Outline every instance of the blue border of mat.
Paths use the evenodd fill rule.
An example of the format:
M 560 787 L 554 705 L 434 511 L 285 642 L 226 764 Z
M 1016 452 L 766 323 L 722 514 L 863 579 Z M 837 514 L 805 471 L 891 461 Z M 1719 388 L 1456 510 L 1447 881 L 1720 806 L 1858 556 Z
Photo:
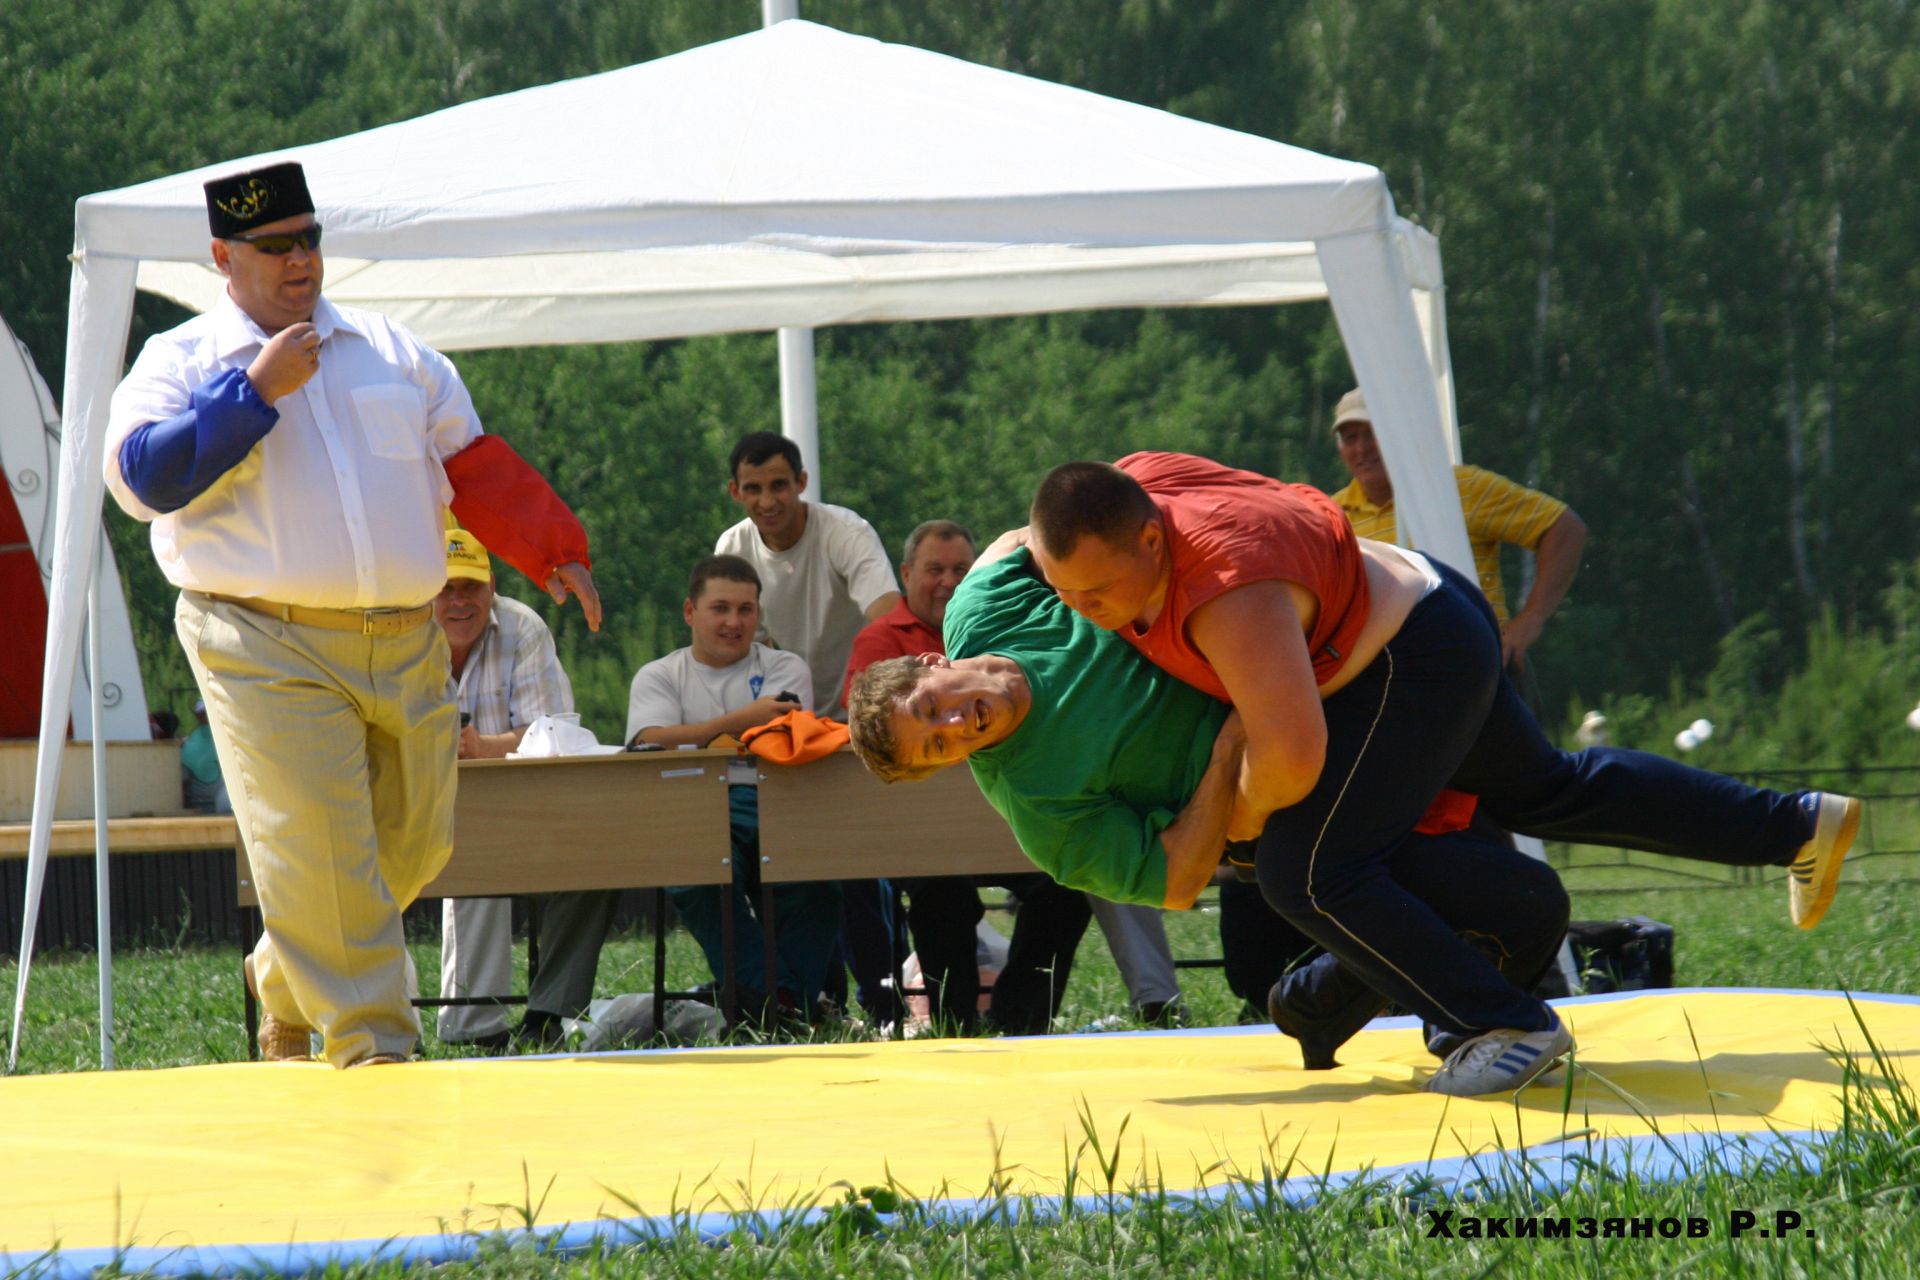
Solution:
M 743 1227 L 760 1231 L 824 1220 L 831 1208 L 809 1208 L 604 1219 L 584 1224 L 494 1232 L 294 1243 L 52 1250 L 31 1256 L 0 1253 L 0 1266 L 28 1280 L 82 1280 L 103 1267 L 168 1277 L 295 1274 L 368 1262 L 431 1264 L 470 1260 L 484 1247 L 538 1242 L 542 1249 L 565 1253 L 600 1243 L 619 1246 L 690 1232 L 705 1240 L 720 1241 Z M 1521 1185 L 1543 1192 L 1564 1187 L 1599 1164 L 1631 1173 L 1646 1181 L 1670 1181 L 1691 1173 L 1704 1160 L 1741 1175 L 1789 1164 L 1818 1168 L 1827 1134 L 1805 1131 L 1556 1139 L 1521 1149 L 1321 1175 L 1300 1175 L 1260 1186 L 1241 1184 L 1166 1194 L 1173 1203 L 1195 1205 L 1275 1199 L 1299 1206 L 1357 1182 L 1416 1190 L 1422 1195 L 1476 1197 Z M 920 1203 L 915 1212 L 959 1224 L 1009 1214 L 1044 1221 L 1062 1213 L 1062 1197 L 1025 1196 L 1000 1199 L 952 1199 Z M 1671 988 L 1566 998 L 1552 1003 L 1563 1006 L 1696 994 L 1812 995 L 1883 1003 L 1920 1004 L 1920 996 L 1779 988 Z M 1158 1037 L 1272 1033 L 1271 1027 L 1247 1026 L 1113 1033 Z M 1082 1210 L 1125 1208 L 1132 1196 L 1075 1196 L 1073 1206 Z M 1415 1017 L 1375 1019 L 1373 1031 L 1417 1026 Z M 709 1048 L 638 1053 L 713 1052 Z

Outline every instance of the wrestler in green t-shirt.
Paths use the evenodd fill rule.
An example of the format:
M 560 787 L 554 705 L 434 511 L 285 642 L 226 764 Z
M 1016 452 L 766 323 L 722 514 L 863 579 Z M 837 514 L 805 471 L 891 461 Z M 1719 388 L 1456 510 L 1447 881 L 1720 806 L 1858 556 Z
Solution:
M 997 655 L 1016 661 L 1032 693 L 1031 708 L 1010 736 L 967 757 L 988 802 L 1008 821 L 1025 855 L 1064 884 L 1115 901 L 1161 906 L 1166 896 L 1166 856 L 1158 838 L 1199 785 L 1228 708 L 1140 658 L 1125 642 L 1074 614 L 1037 575 L 1025 547 L 970 572 L 948 603 L 943 629 L 949 659 Z

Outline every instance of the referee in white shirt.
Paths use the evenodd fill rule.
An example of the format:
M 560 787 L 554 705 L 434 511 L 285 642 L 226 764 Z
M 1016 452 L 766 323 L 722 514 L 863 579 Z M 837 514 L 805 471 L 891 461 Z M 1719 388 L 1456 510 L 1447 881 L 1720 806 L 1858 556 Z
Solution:
M 591 627 L 600 622 L 583 529 L 543 480 L 497 437 L 483 435 L 468 393 L 448 360 L 381 315 L 335 307 L 322 298 L 321 228 L 299 164 L 284 163 L 206 183 L 212 259 L 229 283 L 216 308 L 150 340 L 113 398 L 105 463 L 107 484 L 127 514 L 152 524 L 152 548 L 166 578 L 181 589 L 176 630 L 196 674 L 257 888 L 265 930 L 247 965 L 264 1013 L 259 1042 L 267 1059 L 304 1059 L 315 1031 L 335 1067 L 401 1061 L 415 1050 L 420 1027 L 407 995 L 402 911 L 443 865 L 451 849 L 457 725 L 447 645 L 429 607 L 445 580 L 444 511 L 556 597 L 578 594 Z

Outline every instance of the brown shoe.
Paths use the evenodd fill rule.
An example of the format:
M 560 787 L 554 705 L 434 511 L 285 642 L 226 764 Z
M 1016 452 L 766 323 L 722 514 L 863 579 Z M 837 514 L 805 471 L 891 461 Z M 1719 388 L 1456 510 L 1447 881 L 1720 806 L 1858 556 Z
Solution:
M 262 1013 L 257 1039 L 263 1061 L 272 1062 L 311 1061 L 311 1029 L 279 1020 L 274 1015 Z
M 376 1065 L 389 1065 L 406 1063 L 411 1060 L 408 1055 L 392 1053 L 376 1053 L 347 1064 L 347 1069 Z
M 280 1020 L 262 1008 L 259 1028 L 256 1038 L 262 1059 L 269 1062 L 310 1061 L 312 1028 Z M 243 977 L 247 990 L 258 1003 L 259 994 L 253 971 L 253 958 L 250 952 L 243 957 Z

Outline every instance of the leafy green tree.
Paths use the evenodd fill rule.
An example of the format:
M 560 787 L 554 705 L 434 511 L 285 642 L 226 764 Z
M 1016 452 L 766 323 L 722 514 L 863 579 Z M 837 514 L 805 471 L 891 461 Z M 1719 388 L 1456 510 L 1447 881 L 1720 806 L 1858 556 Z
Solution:
M 1754 4 L 1744 0 L 1624 0 L 1604 5 L 1508 0 L 1452 7 L 1391 0 L 804 0 L 807 19 L 1089 89 L 1380 166 L 1404 211 L 1441 236 L 1465 455 L 1569 499 L 1594 530 L 1575 590 L 1536 650 L 1549 705 L 1640 695 L 1735 702 L 1754 720 L 1828 636 L 1901 635 L 1882 591 L 1920 551 L 1919 471 L 1920 327 L 1911 245 L 1919 242 L 1920 11 L 1905 0 Z M 334 0 L 9 0 L 0 10 L 0 308 L 58 388 L 63 362 L 73 202 L 85 193 L 431 112 L 465 100 L 641 62 L 758 28 L 754 0 Z M 986 530 L 1018 521 L 1031 483 L 1060 459 L 1175 446 L 1327 487 L 1344 480 L 1324 424 L 1353 374 L 1325 308 L 1230 308 L 848 327 L 819 335 L 824 496 L 865 512 L 893 545 L 923 515 L 953 515 Z M 471 353 L 460 358 L 485 419 L 550 474 L 587 521 L 611 612 L 608 632 L 589 637 L 572 613 L 553 613 L 564 650 L 605 721 L 623 717 L 624 678 L 638 662 L 684 641 L 677 608 L 685 569 L 737 513 L 724 494 L 726 448 L 742 431 L 778 424 L 772 338 L 745 335 L 671 343 Z M 110 516 L 154 689 L 186 687 L 170 628 L 171 598 L 136 527 Z M 132 342 L 181 318 L 169 303 L 140 300 Z M 1912 686 L 1911 644 L 1889 639 L 1886 658 Z

